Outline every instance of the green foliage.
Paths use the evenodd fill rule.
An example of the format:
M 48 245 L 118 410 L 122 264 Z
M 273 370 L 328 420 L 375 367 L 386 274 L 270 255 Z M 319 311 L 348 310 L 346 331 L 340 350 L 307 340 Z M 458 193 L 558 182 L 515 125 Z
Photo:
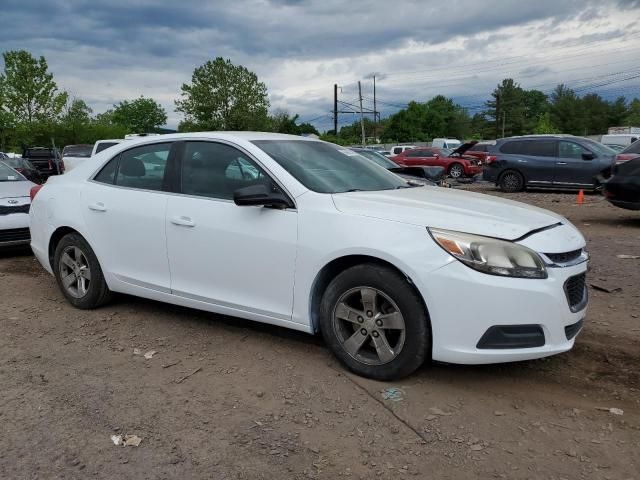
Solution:
M 640 99 L 635 98 L 629 105 L 627 114 L 622 123 L 629 126 L 640 126 Z
M 257 75 L 240 65 L 235 65 L 228 59 L 217 57 L 194 70 L 190 84 L 183 84 L 181 88 L 181 99 L 175 101 L 177 111 L 185 114 L 185 120 L 179 128 L 180 132 L 194 127 L 201 130 L 263 130 L 269 126 L 268 111 L 269 104 L 266 85 L 258 80 Z
M 167 120 L 167 116 L 164 108 L 153 99 L 142 96 L 132 101 L 123 101 L 114 106 L 113 112 L 111 114 L 111 121 L 112 123 L 126 127 L 130 133 L 154 133 L 160 126 L 165 124 Z
M 544 112 L 546 113 L 541 114 L 536 125 L 533 130 L 533 134 L 555 134 L 561 132 L 553 124 L 551 120 L 551 116 L 549 112 Z
M 0 109 L 9 114 L 17 123 L 50 122 L 56 120 L 61 113 L 66 103 L 68 96 L 66 92 L 59 92 L 52 74 L 48 72 L 48 65 L 43 55 L 38 59 L 34 58 L 28 51 L 21 50 L 17 51 L 7 51 L 3 53 L 3 57 L 5 65 L 3 74 L 0 74 L 0 87 L 2 102 Z

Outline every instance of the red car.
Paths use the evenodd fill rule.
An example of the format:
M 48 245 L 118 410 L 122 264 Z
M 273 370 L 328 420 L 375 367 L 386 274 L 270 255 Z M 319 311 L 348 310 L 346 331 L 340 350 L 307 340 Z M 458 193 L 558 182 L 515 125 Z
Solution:
M 453 178 L 472 177 L 482 172 L 482 164 L 480 160 L 472 156 L 465 156 L 465 152 L 474 144 L 467 143 L 462 145 L 455 150 L 448 156 L 442 156 L 433 150 L 438 150 L 431 147 L 421 147 L 406 151 L 392 158 L 392 160 L 401 166 L 440 166 L 444 167 L 448 174 Z
M 477 158 L 481 160 L 483 164 L 487 164 L 495 161 L 496 157 L 495 155 L 489 155 L 489 149 L 496 143 L 475 143 L 472 147 L 463 154 L 466 156 L 472 156 Z

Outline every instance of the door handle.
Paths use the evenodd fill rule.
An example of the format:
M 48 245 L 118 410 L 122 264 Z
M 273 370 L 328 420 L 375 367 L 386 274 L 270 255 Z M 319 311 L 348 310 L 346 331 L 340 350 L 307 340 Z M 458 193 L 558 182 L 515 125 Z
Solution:
M 557 165 L 567 165 L 567 162 L 556 162 Z
M 174 217 L 170 219 L 171 223 L 177 226 L 191 227 L 195 227 L 195 222 L 189 217 L 185 216 L 182 216 L 178 217 Z
M 105 205 L 101 202 L 95 202 L 97 203 L 90 204 L 89 203 L 88 208 L 93 211 L 102 212 L 106 212 L 107 209 L 106 209 Z

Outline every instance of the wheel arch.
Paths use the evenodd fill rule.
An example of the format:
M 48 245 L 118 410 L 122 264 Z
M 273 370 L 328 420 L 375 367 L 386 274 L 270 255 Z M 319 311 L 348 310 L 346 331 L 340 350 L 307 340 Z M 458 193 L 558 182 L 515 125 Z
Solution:
M 389 261 L 375 256 L 363 254 L 350 254 L 335 258 L 324 265 L 316 275 L 312 285 L 309 301 L 309 317 L 311 321 L 312 330 L 316 333 L 319 329 L 319 314 L 322 297 L 332 279 L 344 271 L 354 266 L 368 263 L 386 267 L 394 270 L 405 278 L 410 287 L 414 290 L 421 302 L 427 315 L 429 332 L 433 343 L 431 322 L 428 308 L 425 299 L 413 280 L 408 274 Z
M 516 167 L 511 166 L 507 166 L 501 171 L 496 180 L 496 184 L 499 184 L 506 173 L 513 172 L 517 173 L 522 176 L 524 184 L 523 186 L 526 186 L 528 181 L 527 177 L 524 172 Z
M 465 166 L 461 161 L 455 160 L 456 161 L 452 161 L 447 168 L 447 173 L 449 174 L 453 167 L 457 165 L 461 167 L 462 168 L 463 176 L 465 173 Z

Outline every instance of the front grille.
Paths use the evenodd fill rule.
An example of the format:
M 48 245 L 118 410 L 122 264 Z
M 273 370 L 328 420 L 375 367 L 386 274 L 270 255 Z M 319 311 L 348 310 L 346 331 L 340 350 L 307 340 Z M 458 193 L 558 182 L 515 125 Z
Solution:
M 564 289 L 571 312 L 577 312 L 586 306 L 587 299 L 586 278 L 586 274 L 583 273 L 578 275 L 571 277 L 565 282 Z
M 25 241 L 30 240 L 30 233 L 29 228 L 18 228 L 12 229 L 0 230 L 0 243 L 10 242 Z
M 6 205 L 0 206 L 0 215 L 6 215 L 18 213 L 29 213 L 30 205 L 31 204 L 26 204 L 24 205 L 12 206 L 8 206 Z
M 578 249 L 576 250 L 567 252 L 559 253 L 545 253 L 544 255 L 548 257 L 552 262 L 561 264 L 570 262 L 575 260 L 579 258 L 582 253 L 583 249 Z

